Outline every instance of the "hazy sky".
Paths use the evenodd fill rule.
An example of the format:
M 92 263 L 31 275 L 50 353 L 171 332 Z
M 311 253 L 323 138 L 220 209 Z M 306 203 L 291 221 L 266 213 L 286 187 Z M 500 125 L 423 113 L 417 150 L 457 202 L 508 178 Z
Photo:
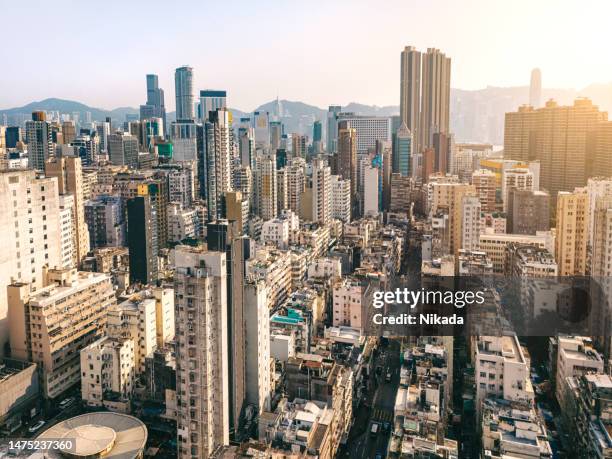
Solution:
M 145 101 L 145 73 L 158 73 L 169 111 L 174 109 L 174 68 L 187 63 L 195 68 L 195 88 L 227 89 L 229 106 L 248 111 L 278 96 L 283 99 L 299 100 L 323 107 L 333 103 L 346 104 L 352 101 L 381 105 L 398 104 L 400 52 L 406 44 L 421 48 L 438 47 L 452 58 L 452 87 L 474 90 L 488 85 L 511 86 L 528 84 L 531 68 L 541 67 L 544 87 L 581 88 L 592 82 L 612 81 L 612 61 L 609 50 L 612 3 L 608 1 L 520 0 L 367 0 L 194 1 L 180 0 L 155 1 L 1 0 L 2 40 L 0 47 L 0 108 L 7 108 L 50 97 L 73 99 L 98 107 L 137 106 Z

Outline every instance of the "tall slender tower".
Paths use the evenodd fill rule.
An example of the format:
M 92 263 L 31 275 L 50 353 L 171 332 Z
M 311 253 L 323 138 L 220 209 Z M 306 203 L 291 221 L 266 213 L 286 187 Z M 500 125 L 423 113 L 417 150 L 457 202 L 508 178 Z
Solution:
M 530 89 L 529 96 L 529 103 L 533 108 L 537 108 L 541 107 L 541 93 L 542 89 L 541 84 L 541 72 L 539 68 L 534 68 L 531 73 Z
M 400 93 L 400 113 L 401 123 L 405 124 L 412 133 L 416 133 L 418 138 L 421 101 L 421 52 L 417 51 L 415 47 L 408 46 L 401 52 L 401 70 Z M 417 149 L 417 153 L 420 152 L 420 145 L 416 145 Z
M 49 157 L 54 155 L 54 146 L 52 140 L 51 126 L 46 120 L 46 113 L 41 111 L 32 112 L 32 120 L 26 122 L 26 142 L 28 145 L 28 164 L 31 169 L 43 171 L 45 167 L 45 162 Z
M 357 199 L 357 135 L 355 129 L 348 127 L 348 122 L 343 121 L 338 124 L 338 150 L 336 162 L 337 168 L 337 172 L 344 180 L 350 180 L 351 186 L 351 200 L 354 206 Z
M 433 148 L 433 133 L 449 134 L 450 91 L 451 59 L 437 49 L 429 48 L 423 56 L 421 81 L 422 85 L 421 114 L 419 126 L 419 148 Z
M 207 193 L 208 215 L 209 221 L 215 220 L 222 217 L 222 198 L 225 192 L 232 191 L 231 158 L 231 151 L 230 132 L 231 128 L 229 112 L 225 109 L 218 109 L 209 113 L 209 120 L 205 123 L 206 161 L 205 159 L 206 168 L 205 175 L 207 187 Z
M 178 440 L 178 458 L 197 458 L 211 457 L 214 450 L 220 446 L 229 444 L 229 374 L 228 361 L 227 292 L 226 253 L 222 251 L 208 251 L 201 248 L 179 246 L 174 250 L 175 258 L 174 288 L 175 292 L 177 352 L 176 356 Z
M 180 121 L 194 120 L 194 105 L 193 82 L 193 68 L 188 66 L 184 66 L 176 69 L 175 74 L 175 85 L 176 107 L 176 120 Z

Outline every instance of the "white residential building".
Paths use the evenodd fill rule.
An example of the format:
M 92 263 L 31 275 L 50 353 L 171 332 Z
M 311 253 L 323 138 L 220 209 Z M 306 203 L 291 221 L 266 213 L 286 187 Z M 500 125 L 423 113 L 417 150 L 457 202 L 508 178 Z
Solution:
M 363 288 L 355 279 L 345 278 L 340 280 L 334 285 L 333 292 L 332 320 L 333 326 L 348 326 L 362 331 L 362 302 Z

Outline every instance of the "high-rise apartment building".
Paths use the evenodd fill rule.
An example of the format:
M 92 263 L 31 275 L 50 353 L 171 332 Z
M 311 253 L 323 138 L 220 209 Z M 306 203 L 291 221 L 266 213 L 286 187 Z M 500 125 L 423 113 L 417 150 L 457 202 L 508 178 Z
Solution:
M 128 233 L 128 245 L 130 257 L 130 283 L 139 282 L 143 284 L 151 284 L 157 281 L 158 275 L 158 261 L 157 256 L 159 249 L 157 215 L 157 204 L 153 201 L 149 195 L 133 197 L 127 201 Z
M 85 217 L 89 234 L 90 248 L 105 247 L 111 246 L 120 247 L 126 245 L 126 234 L 127 230 L 124 215 L 124 207 L 122 197 L 116 196 L 102 195 L 92 200 L 86 201 L 84 205 L 84 209 Z
M 113 165 L 124 166 L 128 166 L 134 169 L 138 169 L 139 145 L 138 138 L 129 134 L 120 132 L 116 132 L 116 133 L 108 135 L 108 146 L 109 160 Z
M 284 194 L 286 197 L 286 206 L 279 209 L 280 210 L 287 208 L 298 214 L 301 208 L 301 202 L 306 186 L 306 161 L 301 157 L 295 157 L 290 159 L 287 166 L 282 170 L 284 175 L 282 182 L 285 186 L 283 190 Z
M 507 229 L 508 233 L 517 234 L 529 234 L 534 235 L 539 231 L 548 231 L 550 228 L 550 195 L 544 191 L 540 191 L 515 189 L 511 189 L 508 195 L 507 218 Z
M 596 129 L 599 123 L 607 119 L 607 112 L 602 112 L 587 98 L 577 98 L 572 106 L 560 106 L 554 101 L 548 101 L 543 108 L 535 109 L 529 106 L 520 107 L 518 112 L 506 113 L 504 135 L 504 158 L 523 161 L 539 160 L 541 165 L 540 186 L 549 192 L 553 201 L 559 191 L 570 191 L 577 187 L 584 186 L 589 176 L 590 167 L 589 162 L 595 159 L 589 152 L 589 134 Z
M 291 137 L 292 141 L 292 157 L 296 158 L 298 157 L 303 158 L 307 158 L 307 148 L 308 140 L 307 136 L 294 133 Z
M 226 109 L 219 109 L 210 113 L 209 121 L 205 123 L 206 153 L 205 163 L 206 171 L 205 175 L 207 190 L 206 194 L 207 198 L 208 220 L 212 221 L 222 217 L 222 201 L 224 193 L 232 191 L 231 156 L 231 140 L 230 133 L 231 129 L 230 114 Z
M 350 222 L 351 216 L 351 191 L 350 182 L 337 175 L 332 175 L 330 178 L 330 188 L 332 197 L 331 200 L 331 218 L 340 220 L 345 223 Z
M 217 447 L 229 444 L 229 379 L 228 356 L 227 297 L 226 252 L 212 252 L 197 248 L 179 246 L 174 250 L 175 267 L 174 284 L 176 308 L 177 344 L 176 366 L 177 384 L 178 458 L 198 459 L 211 456 Z
M 28 145 L 28 155 L 29 167 L 36 170 L 44 171 L 45 163 L 49 157 L 54 156 L 54 148 L 50 123 L 46 121 L 46 112 L 32 112 L 32 120 L 26 122 L 26 142 Z
M 612 155 L 609 154 L 612 150 L 612 121 L 602 121 L 596 125 L 595 129 L 588 134 L 587 173 L 589 177 L 601 176 L 606 177 L 612 177 Z
M 270 121 L 270 148 L 271 152 L 275 152 L 281 147 L 283 131 L 283 124 L 279 121 Z
M 504 211 L 508 211 L 509 195 L 510 191 L 514 189 L 519 190 L 533 190 L 537 189 L 534 185 L 534 175 L 528 168 L 515 168 L 503 171 L 502 178 L 502 185 L 501 189 Z
M 250 281 L 244 281 L 245 338 L 246 342 L 245 350 L 246 370 L 245 375 L 246 403 L 255 406 L 258 413 L 271 410 L 271 374 L 269 365 L 270 359 L 270 316 L 267 298 L 267 289 L 265 284 L 262 280 Z
M 264 155 L 256 158 L 255 181 L 255 195 L 256 209 L 257 213 L 264 221 L 272 219 L 276 217 L 278 213 L 276 162 L 275 157 L 271 155 Z
M 201 90 L 199 94 L 200 98 L 200 119 L 202 123 L 204 123 L 209 120 L 210 112 L 214 112 L 218 109 L 227 109 L 227 92 L 224 90 L 217 90 L 207 89 L 205 90 Z
M 475 188 L 481 203 L 481 208 L 483 212 L 494 212 L 496 209 L 496 200 L 497 180 L 495 174 L 488 170 L 480 169 L 472 172 L 472 184 Z
M 323 225 L 329 224 L 331 219 L 331 201 L 332 197 L 331 188 L 331 171 L 325 160 L 317 158 L 313 160 L 312 165 L 312 220 Z
M 420 142 L 418 141 L 421 104 L 421 52 L 417 51 L 415 47 L 408 46 L 401 52 L 401 65 L 400 96 L 400 116 L 402 124 L 405 124 L 410 131 L 417 136 L 416 139 L 415 151 L 420 154 Z
M 178 122 L 185 121 L 194 120 L 194 101 L 193 78 L 193 68 L 188 66 L 183 66 L 176 69 L 175 74 L 175 86 L 176 108 L 176 119 Z
M 420 129 L 420 145 L 425 148 L 433 147 L 433 135 L 436 133 L 449 134 L 450 92 L 451 60 L 437 49 L 429 48 L 426 53 L 422 55 L 421 94 L 421 116 L 419 125 Z
M 610 268 L 609 257 L 612 250 L 612 195 L 607 195 L 596 198 L 593 213 L 593 219 L 590 231 L 592 239 L 591 252 L 591 257 L 589 265 L 589 274 L 594 277 L 599 278 L 608 278 L 612 276 L 612 269 Z
M 357 200 L 357 133 L 355 129 L 349 127 L 346 122 L 338 123 L 338 136 L 336 160 L 336 169 L 334 172 L 345 180 L 349 180 L 351 185 L 351 193 L 352 207 Z
M 101 273 L 79 272 L 74 268 L 44 270 L 45 287 L 34 292 L 30 292 L 31 286 L 25 283 L 15 283 L 8 286 L 8 299 L 11 352 L 12 357 L 37 363 L 42 371 L 44 397 L 53 399 L 80 382 L 81 378 L 79 351 L 104 335 L 107 311 L 116 301 L 110 275 Z
M 589 236 L 588 228 L 589 222 L 589 203 L 586 189 L 580 188 L 570 192 L 559 192 L 556 207 L 556 239 L 555 256 L 558 266 L 559 276 L 566 276 L 585 275 L 587 270 L 587 251 Z
M 78 266 L 87 255 L 90 249 L 90 243 L 88 227 L 85 218 L 83 192 L 83 175 L 81 163 L 81 159 L 72 157 L 50 159 L 45 165 L 45 174 L 49 177 L 53 177 L 57 178 L 58 184 L 58 190 L 60 195 L 72 194 L 74 198 L 74 222 L 73 233 L 75 240 L 74 246 L 76 250 L 75 255 L 74 265 Z
M 255 111 L 253 114 L 253 123 L 255 143 L 256 148 L 264 150 L 266 153 L 270 146 L 270 137 L 269 112 L 263 112 Z

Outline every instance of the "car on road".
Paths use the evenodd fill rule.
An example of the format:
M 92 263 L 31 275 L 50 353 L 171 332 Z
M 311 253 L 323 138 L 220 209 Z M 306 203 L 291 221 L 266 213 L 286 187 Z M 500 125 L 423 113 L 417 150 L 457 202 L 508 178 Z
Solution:
M 384 422 L 383 425 L 383 432 L 388 433 L 390 430 L 390 423 L 388 422 Z
M 71 398 L 67 398 L 61 401 L 59 404 L 60 409 L 64 409 L 73 404 L 75 400 L 74 398 L 70 397 Z
M 382 459 L 383 457 L 382 453 L 381 452 L 377 452 L 375 456 L 375 459 Z
M 38 421 L 30 427 L 29 428 L 28 430 L 30 433 L 34 433 L 45 425 L 45 421 L 41 420 Z
M 392 376 L 391 372 L 389 370 L 386 375 L 385 381 L 387 382 L 391 382 Z
M 375 436 L 378 434 L 379 428 L 379 424 L 375 422 L 373 422 L 371 427 L 370 434 L 371 436 Z

